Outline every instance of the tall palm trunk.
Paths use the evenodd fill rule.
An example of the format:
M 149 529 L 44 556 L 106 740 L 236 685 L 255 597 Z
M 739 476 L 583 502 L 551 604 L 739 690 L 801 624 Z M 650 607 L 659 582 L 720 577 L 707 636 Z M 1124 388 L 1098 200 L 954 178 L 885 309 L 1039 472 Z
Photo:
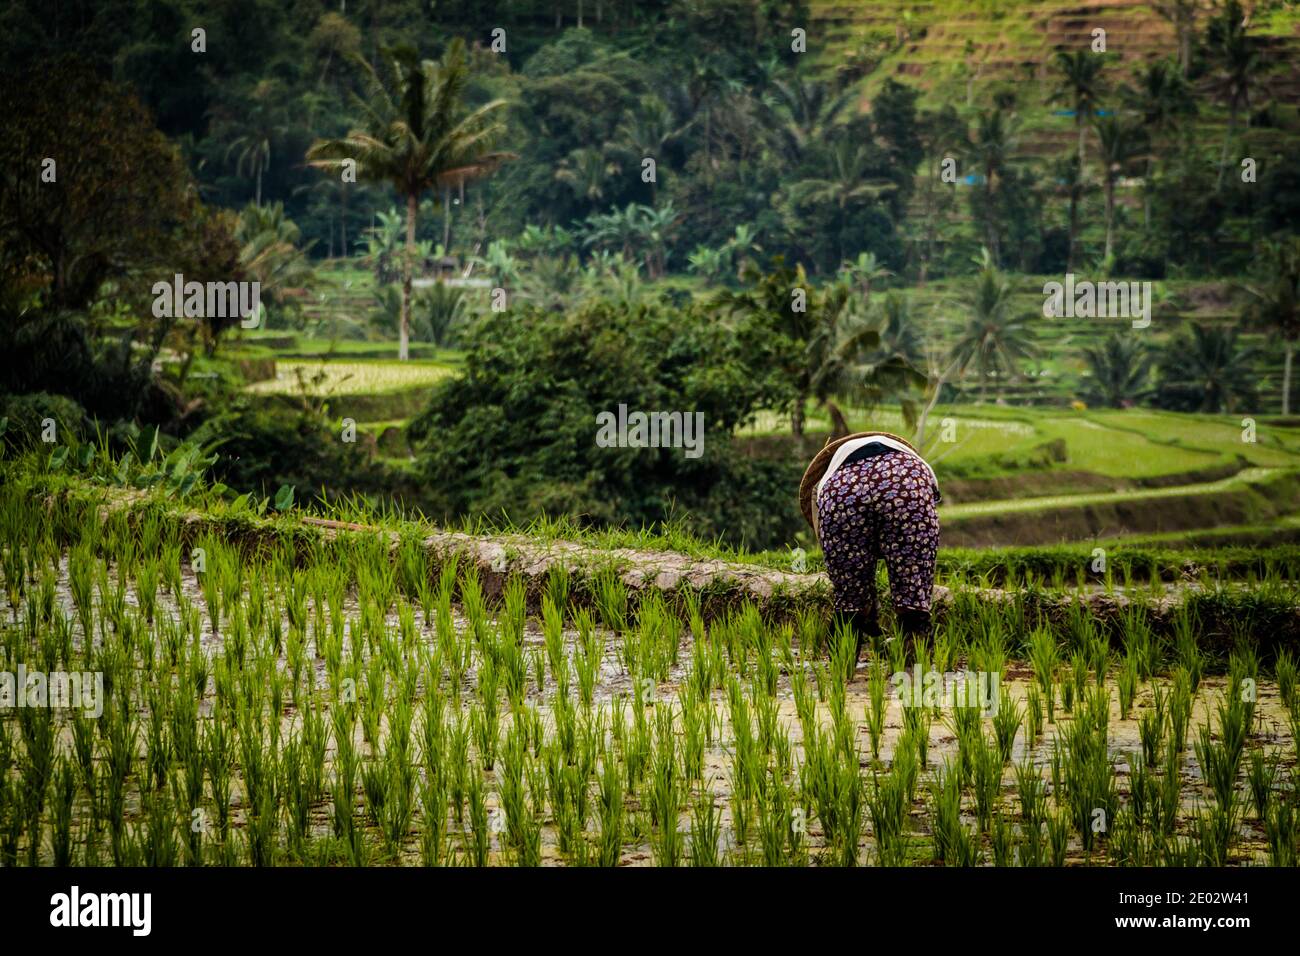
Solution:
M 1070 190 L 1069 205 L 1068 245 L 1067 258 L 1067 271 L 1072 271 L 1076 261 L 1077 249 L 1079 197 L 1079 189 L 1077 185 L 1072 185 Z
M 1115 184 L 1113 175 L 1108 172 L 1105 181 L 1105 245 L 1104 260 L 1109 263 L 1112 255 L 1113 239 L 1114 195 Z
M 450 186 L 444 186 L 443 193 L 444 220 L 443 239 L 444 254 L 449 254 L 450 250 L 451 217 L 450 208 Z
M 1148 155 L 1146 162 L 1146 169 L 1144 181 L 1144 227 L 1149 227 L 1150 223 L 1151 205 L 1151 183 L 1154 172 L 1154 160 L 1153 156 Z
M 806 445 L 804 435 L 807 395 L 800 393 L 791 414 L 791 426 L 796 448 L 802 454 Z
M 409 330 L 412 292 L 412 271 L 415 249 L 416 218 L 418 203 L 417 195 L 413 193 L 407 196 L 406 237 L 406 251 L 403 264 L 403 279 L 399 335 L 399 360 L 409 360 Z
M 1294 344 L 1289 339 L 1284 345 L 1284 362 L 1282 392 L 1282 416 L 1290 415 L 1290 399 Z
M 1079 177 L 1081 183 L 1083 181 L 1085 166 L 1086 140 L 1086 127 L 1083 117 L 1085 107 L 1081 104 L 1076 106 L 1076 120 L 1078 127 L 1078 142 L 1077 147 L 1078 155 Z
M 1235 137 L 1238 115 L 1238 108 L 1235 100 L 1230 106 L 1229 122 L 1226 130 L 1221 153 L 1216 189 L 1221 189 L 1227 166 L 1230 145 Z
M 345 257 L 348 255 L 348 249 L 346 225 L 347 205 L 347 189 L 344 185 L 340 197 L 340 254 Z

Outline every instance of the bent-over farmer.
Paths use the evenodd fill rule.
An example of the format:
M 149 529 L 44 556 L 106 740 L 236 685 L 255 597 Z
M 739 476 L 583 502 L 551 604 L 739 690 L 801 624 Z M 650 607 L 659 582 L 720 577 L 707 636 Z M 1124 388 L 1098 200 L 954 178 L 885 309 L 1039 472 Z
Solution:
M 875 570 L 879 559 L 885 560 L 893 605 L 900 630 L 907 638 L 928 635 L 939 533 L 937 506 L 941 498 L 933 471 L 909 442 L 886 432 L 862 432 L 828 442 L 808 466 L 800 486 L 800 507 L 817 535 L 833 589 L 835 611 L 854 629 L 859 653 L 864 639 L 880 635 Z

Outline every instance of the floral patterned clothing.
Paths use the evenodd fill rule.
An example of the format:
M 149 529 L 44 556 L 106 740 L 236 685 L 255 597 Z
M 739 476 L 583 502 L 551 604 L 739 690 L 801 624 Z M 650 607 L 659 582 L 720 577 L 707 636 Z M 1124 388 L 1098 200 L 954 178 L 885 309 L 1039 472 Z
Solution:
M 834 607 L 842 611 L 876 609 L 876 566 L 879 559 L 885 560 L 894 608 L 930 611 L 939 537 L 937 505 L 941 498 L 931 472 L 919 457 L 908 452 L 890 451 L 843 465 L 826 480 L 817 497 L 819 538 L 834 593 Z

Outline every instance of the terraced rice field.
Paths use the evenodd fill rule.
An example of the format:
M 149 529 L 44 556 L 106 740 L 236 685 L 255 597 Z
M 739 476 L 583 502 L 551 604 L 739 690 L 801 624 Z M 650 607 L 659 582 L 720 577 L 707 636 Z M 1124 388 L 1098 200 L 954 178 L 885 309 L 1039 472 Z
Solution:
M 90 697 L 40 705 L 27 684 L 23 705 L 0 709 L 0 859 L 11 864 L 653 865 L 1293 865 L 1296 859 L 1297 759 L 1300 713 L 1293 648 L 1256 613 L 1266 605 L 1294 618 L 1300 600 L 1294 579 L 1278 576 L 1229 587 L 1212 600 L 1238 602 L 1229 630 L 1203 620 L 1191 598 L 1132 590 L 1118 615 L 1101 616 L 1082 603 L 1055 617 L 1015 592 L 995 600 L 975 587 L 954 592 L 934 637 L 913 647 L 884 636 L 854 658 L 854 639 L 811 606 L 783 613 L 743 600 L 719 614 L 705 590 L 629 589 L 617 567 L 580 575 L 556 563 L 540 578 L 431 554 L 419 535 L 339 531 L 326 535 L 291 516 L 243 521 L 243 533 L 223 538 L 153 498 L 41 498 L 19 480 L 0 487 L 0 544 L 5 586 L 0 637 L 4 672 L 89 674 Z
M 430 386 L 455 372 L 445 365 L 421 362 L 339 361 L 318 362 L 302 361 L 278 361 L 275 378 L 249 385 L 247 390 L 254 394 L 292 394 L 300 391 L 305 383 L 310 394 L 365 395 L 390 392 Z

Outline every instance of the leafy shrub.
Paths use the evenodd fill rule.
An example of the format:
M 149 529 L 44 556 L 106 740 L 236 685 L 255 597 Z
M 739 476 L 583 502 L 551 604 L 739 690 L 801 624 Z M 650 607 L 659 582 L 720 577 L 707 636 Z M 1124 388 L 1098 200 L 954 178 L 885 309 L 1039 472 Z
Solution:
M 40 392 L 29 394 L 0 396 L 0 418 L 8 418 L 8 424 L 2 438 L 7 449 L 14 450 L 29 449 L 40 444 L 44 420 L 49 417 L 55 421 L 59 438 L 63 441 L 68 437 L 82 438 L 87 428 L 87 419 L 84 411 L 78 403 L 63 395 Z
M 792 466 L 746 458 L 732 447 L 732 430 L 752 415 L 768 393 L 766 370 L 754 367 L 742 347 L 746 330 L 724 327 L 701 309 L 654 306 L 621 307 L 599 301 L 566 316 L 537 310 L 488 316 L 472 331 L 464 376 L 443 382 L 410 430 L 427 488 L 441 495 L 448 513 L 486 515 L 524 521 L 543 515 L 567 515 L 591 524 L 651 526 L 671 517 L 687 518 L 697 533 L 760 546 L 787 540 L 800 523 L 794 500 L 799 474 Z M 603 448 L 596 442 L 598 413 L 615 412 L 621 403 L 630 411 L 703 413 L 705 425 L 702 455 L 691 459 L 682 448 Z

